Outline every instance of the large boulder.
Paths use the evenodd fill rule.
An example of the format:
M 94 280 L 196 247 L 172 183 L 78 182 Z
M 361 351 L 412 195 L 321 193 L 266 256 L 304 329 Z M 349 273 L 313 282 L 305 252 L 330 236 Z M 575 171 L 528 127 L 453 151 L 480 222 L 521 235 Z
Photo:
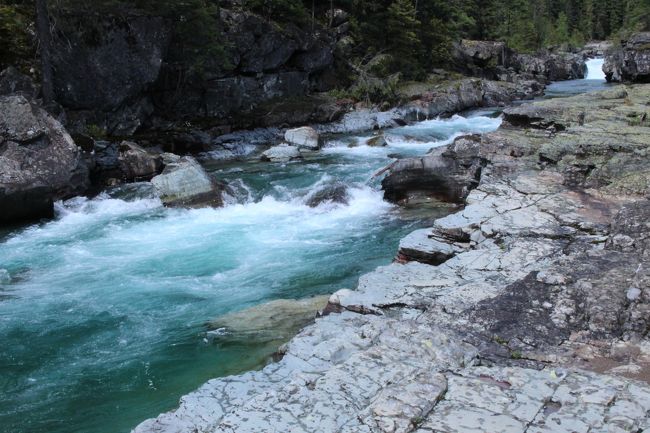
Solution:
M 314 150 L 318 150 L 320 147 L 320 138 L 318 133 L 313 127 L 303 127 L 287 130 L 284 136 L 285 141 L 290 144 L 296 146 L 301 149 Z
M 512 81 L 509 75 L 517 74 L 543 81 L 553 81 L 583 78 L 586 70 L 584 55 L 574 53 L 542 51 L 534 54 L 520 54 L 507 47 L 505 43 L 492 41 L 463 40 L 453 45 L 452 56 L 455 69 L 467 75 L 490 79 L 495 79 Z
M 0 97 L 0 210 L 0 223 L 53 216 L 53 201 L 68 198 L 84 192 L 89 186 L 88 171 L 82 157 L 81 151 L 60 123 L 41 108 L 33 104 L 21 95 Z
M 128 141 L 123 141 L 119 147 L 119 154 L 118 159 L 120 168 L 125 178 L 130 181 L 139 180 L 145 180 L 150 178 L 159 173 L 162 168 L 162 157 L 158 154 L 149 152 L 135 143 Z
M 176 158 L 165 154 L 165 159 L 168 163 L 161 174 L 152 178 L 151 182 L 154 186 L 159 197 L 164 204 L 171 207 L 191 207 L 208 206 L 219 207 L 223 205 L 223 187 L 216 182 L 201 166 L 193 157 L 187 156 Z
M 632 35 L 629 39 L 622 41 L 620 45 L 607 51 L 603 68 L 608 82 L 640 82 L 645 83 L 650 82 L 650 32 L 644 32 Z
M 314 208 L 319 206 L 324 203 L 331 203 L 348 204 L 350 197 L 347 185 L 339 181 L 328 183 L 317 187 L 306 196 L 305 203 L 308 206 Z
M 382 182 L 382 188 L 386 199 L 393 202 L 408 202 L 411 197 L 424 195 L 452 203 L 463 203 L 470 191 L 478 186 L 479 179 L 483 168 L 487 162 L 480 156 L 480 140 L 475 136 L 460 137 L 452 144 L 448 146 L 434 149 L 430 154 L 416 158 L 407 158 L 398 160 L 386 169 L 387 173 Z
M 277 162 L 287 162 L 292 160 L 301 159 L 302 155 L 298 147 L 289 145 L 285 143 L 277 146 L 272 147 L 261 154 L 262 161 Z

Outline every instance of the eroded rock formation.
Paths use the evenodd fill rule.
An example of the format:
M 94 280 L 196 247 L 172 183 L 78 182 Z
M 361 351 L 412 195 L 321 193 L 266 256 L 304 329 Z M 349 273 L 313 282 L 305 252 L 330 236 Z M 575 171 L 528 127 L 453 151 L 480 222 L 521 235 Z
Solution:
M 650 32 L 638 33 L 631 36 L 626 40 L 622 41 L 619 46 L 614 46 L 607 51 L 603 69 L 606 75 L 607 80 L 613 82 L 650 82 Z
M 46 217 L 51 217 L 53 213 L 53 201 L 70 197 L 83 193 L 89 186 L 88 171 L 80 150 L 60 123 L 44 110 L 19 94 L 9 96 L 0 96 L 0 210 L 0 223 Z
M 433 227 L 416 232 L 402 242 L 398 261 L 361 277 L 356 291 L 342 289 L 330 297 L 327 315 L 306 328 L 283 349 L 284 358 L 258 372 L 212 380 L 181 400 L 180 408 L 139 425 L 134 432 L 251 432 L 255 431 L 336 432 L 411 432 L 474 431 L 478 432 L 643 431 L 650 428 L 650 345 L 648 341 L 650 304 L 647 221 L 650 174 L 647 162 L 648 124 L 636 118 L 650 103 L 650 87 L 635 86 L 567 99 L 545 101 L 506 110 L 506 127 L 484 136 L 458 139 L 453 145 L 428 157 L 443 169 L 418 173 L 422 182 L 447 182 L 473 166 L 465 161 L 481 161 L 482 171 L 458 198 L 465 197 L 465 209 L 436 221 Z M 412 160 L 392 170 L 420 170 L 422 160 Z

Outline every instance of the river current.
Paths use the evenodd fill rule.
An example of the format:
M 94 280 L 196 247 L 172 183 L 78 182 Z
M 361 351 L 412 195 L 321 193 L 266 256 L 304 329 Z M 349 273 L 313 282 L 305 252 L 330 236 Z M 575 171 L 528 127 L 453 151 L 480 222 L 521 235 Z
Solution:
M 259 162 L 253 159 L 227 163 L 207 162 L 207 168 L 234 188 L 225 208 L 167 209 L 159 200 L 131 187 L 110 191 L 92 199 L 78 198 L 56 204 L 56 218 L 50 221 L 0 232 L 0 431 L 8 433 L 125 433 L 143 420 L 175 407 L 180 397 L 211 378 L 261 367 L 277 347 L 277 341 L 252 338 L 209 338 L 208 322 L 225 314 L 277 299 L 299 299 L 354 287 L 359 276 L 393 260 L 399 238 L 450 211 L 445 205 L 429 207 L 424 218 L 415 210 L 401 210 L 386 202 L 371 175 L 391 162 L 392 157 L 420 155 L 462 134 L 488 132 L 497 129 L 502 120 L 483 111 L 445 119 L 434 119 L 386 131 L 388 147 L 377 148 L 364 145 L 369 136 L 331 136 L 322 151 L 301 161 L 283 164 Z M 348 204 L 325 202 L 314 208 L 305 205 L 312 193 L 335 181 L 348 185 Z

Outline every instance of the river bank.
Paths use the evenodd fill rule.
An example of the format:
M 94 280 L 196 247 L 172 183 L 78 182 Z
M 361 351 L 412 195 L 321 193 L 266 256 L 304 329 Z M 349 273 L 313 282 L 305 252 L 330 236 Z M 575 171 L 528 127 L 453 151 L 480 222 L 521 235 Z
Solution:
M 10 234 L 4 240 L 2 289 L 7 313 L 4 323 L 12 351 L 6 353 L 11 370 L 5 385 L 14 402 L 8 402 L 7 425 L 15 432 L 29 416 L 32 431 L 68 431 L 71 424 L 88 431 L 126 430 L 142 419 L 173 407 L 179 397 L 207 380 L 261 367 L 288 335 L 263 335 L 251 342 L 249 332 L 238 336 L 216 334 L 205 324 L 220 316 L 271 300 L 330 293 L 342 287 L 353 287 L 359 275 L 390 262 L 400 238 L 455 210 L 444 203 L 426 203 L 426 211 L 419 210 L 417 198 L 415 209 L 400 211 L 383 201 L 381 193 L 368 186 L 368 180 L 391 159 L 420 156 L 432 147 L 448 143 L 460 134 L 491 132 L 502 120 L 481 113 L 438 120 L 434 117 L 478 105 L 505 104 L 523 93 L 514 85 L 470 78 L 418 91 L 420 96 L 396 115 L 393 111 L 354 111 L 340 122 L 319 127 L 328 142 L 320 152 L 306 156 L 302 163 L 270 164 L 251 159 L 224 163 L 207 154 L 202 157 L 207 169 L 232 186 L 229 205 L 222 209 L 166 209 L 156 196 L 129 185 L 113 188 L 94 199 L 76 199 L 56 205 L 56 220 Z M 347 187 L 347 203 L 322 203 L 312 207 L 305 205 L 316 192 L 342 181 Z M 386 147 L 371 147 L 365 143 L 377 133 L 368 129 L 385 128 Z M 41 351 L 28 350 L 20 341 L 36 341 Z M 432 120 L 401 126 L 397 119 L 419 119 Z M 119 414 L 120 424 L 106 422 Z M 250 252 L 255 250 L 257 259 L 250 264 Z M 62 295 L 53 303 L 52 293 Z
M 332 136 L 319 153 L 306 154 L 302 161 L 287 163 L 263 163 L 255 156 L 243 161 L 206 163 L 206 170 L 231 185 L 232 194 L 225 207 L 196 209 L 166 208 L 150 189 L 139 189 L 137 183 L 112 188 L 92 199 L 79 198 L 57 203 L 55 220 L 13 229 L 0 242 L 0 260 L 3 270 L 0 332 L 5 342 L 2 423 L 10 431 L 70 432 L 71 426 L 85 432 L 127 431 L 143 419 L 173 408 L 180 397 L 210 379 L 259 368 L 292 334 L 251 335 L 215 334 L 208 324 L 224 315 L 278 299 L 295 299 L 331 293 L 341 287 L 353 287 L 359 275 L 390 262 L 400 237 L 455 209 L 445 203 L 426 203 L 426 213 L 417 208 L 402 210 L 386 202 L 369 178 L 395 155 L 415 156 L 462 133 L 476 133 L 495 130 L 501 119 L 480 115 L 428 121 L 385 131 L 387 147 L 372 147 L 364 144 L 373 133 Z M 326 199 L 307 206 L 318 192 L 343 183 L 346 203 L 334 203 Z
M 648 86 L 636 85 L 568 98 L 544 101 L 505 110 L 506 126 L 493 133 L 457 139 L 452 145 L 421 158 L 431 164 L 448 157 L 466 167 L 481 165 L 478 186 L 466 195 L 464 210 L 436 221 L 432 227 L 403 239 L 399 261 L 361 277 L 356 291 L 340 290 L 330 297 L 327 315 L 306 328 L 284 348 L 282 360 L 254 373 L 213 380 L 181 400 L 181 408 L 139 425 L 136 432 L 191 431 L 392 431 L 483 431 L 488 427 L 502 431 L 597 431 L 605 428 L 639 432 L 649 427 L 648 373 L 649 363 L 646 229 L 647 199 L 650 186 L 646 158 L 648 129 L 644 115 L 650 96 Z M 447 256 L 436 266 L 416 261 L 442 252 Z

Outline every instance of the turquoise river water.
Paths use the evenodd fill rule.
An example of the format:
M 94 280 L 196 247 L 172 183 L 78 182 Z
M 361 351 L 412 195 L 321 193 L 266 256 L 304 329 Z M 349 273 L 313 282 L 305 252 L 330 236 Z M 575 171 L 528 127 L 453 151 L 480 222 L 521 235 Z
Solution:
M 294 299 L 329 293 L 344 287 L 354 288 L 358 276 L 392 260 L 400 237 L 430 222 L 415 211 L 403 211 L 382 200 L 382 193 L 370 180 L 374 172 L 388 164 L 393 155 L 418 155 L 461 134 L 492 131 L 500 125 L 501 119 L 479 113 L 442 120 L 430 120 L 385 132 L 390 146 L 376 149 L 362 144 L 367 137 L 332 137 L 320 153 L 301 162 L 282 164 L 260 163 L 255 160 L 208 164 L 210 170 L 237 190 L 223 209 L 165 209 L 155 197 L 105 193 L 93 199 L 78 198 L 57 204 L 55 220 L 0 232 L 0 433 L 125 433 L 143 420 L 175 407 L 180 397 L 212 378 L 261 367 L 276 347 L 260 339 L 208 339 L 206 323 L 222 315 L 276 299 Z M 348 205 L 327 203 L 311 209 L 304 201 L 321 186 L 337 180 L 349 186 L 350 198 Z M 449 210 L 442 208 L 437 212 L 426 211 L 430 219 Z M 360 146 L 348 147 L 355 140 Z

